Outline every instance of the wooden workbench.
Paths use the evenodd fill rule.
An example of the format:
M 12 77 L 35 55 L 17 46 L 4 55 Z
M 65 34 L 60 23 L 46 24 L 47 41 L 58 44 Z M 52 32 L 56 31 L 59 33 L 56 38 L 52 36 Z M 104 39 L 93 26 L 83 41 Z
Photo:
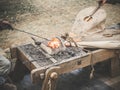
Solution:
M 49 74 L 49 71 L 51 75 L 52 72 L 56 72 L 58 75 L 69 72 L 76 69 L 82 68 L 88 66 L 92 64 L 93 65 L 99 62 L 105 61 L 106 60 L 111 59 L 111 69 L 113 74 L 115 74 L 119 72 L 120 72 L 120 67 L 118 67 L 119 65 L 119 59 L 115 56 L 120 55 L 119 50 L 110 50 L 100 49 L 94 50 L 87 52 L 86 53 L 86 54 L 79 56 L 72 57 L 68 59 L 65 59 L 60 61 L 54 62 L 55 60 L 56 59 L 52 58 L 51 57 L 46 60 L 44 60 L 37 62 L 37 60 L 35 60 L 31 57 L 30 53 L 26 52 L 23 47 L 24 46 L 24 47 L 28 45 L 28 44 L 24 45 L 20 46 L 12 48 L 11 49 L 12 58 L 16 58 L 24 63 L 27 68 L 31 71 L 31 76 L 33 83 L 36 83 L 40 81 L 40 80 L 44 80 L 45 79 L 47 75 L 45 74 Z M 35 51 L 40 52 L 40 50 L 38 48 L 31 44 L 29 44 L 29 45 L 35 49 Z M 48 90 L 46 89 L 45 89 L 43 90 Z M 44 57 L 46 57 L 45 55 Z

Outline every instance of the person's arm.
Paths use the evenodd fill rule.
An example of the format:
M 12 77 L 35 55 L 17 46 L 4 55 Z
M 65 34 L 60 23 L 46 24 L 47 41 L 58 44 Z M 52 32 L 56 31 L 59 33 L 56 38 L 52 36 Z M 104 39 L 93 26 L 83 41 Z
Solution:
M 105 4 L 107 0 L 98 0 L 98 3 L 101 3 L 103 6 Z

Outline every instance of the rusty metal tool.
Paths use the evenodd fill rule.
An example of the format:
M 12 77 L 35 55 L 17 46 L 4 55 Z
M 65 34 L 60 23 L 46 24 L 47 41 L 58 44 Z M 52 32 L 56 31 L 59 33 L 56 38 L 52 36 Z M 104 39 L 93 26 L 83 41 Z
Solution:
M 19 29 L 12 26 L 10 22 L 6 20 L 2 20 L 1 22 L 0 20 L 0 30 L 7 29 L 18 31 L 24 33 L 37 37 L 48 41 L 49 39 L 42 37 L 38 35 L 36 35 L 32 33 L 28 32 L 24 30 Z
M 88 21 L 87 22 L 91 20 L 92 19 L 94 14 L 98 11 L 103 4 L 102 1 L 98 1 L 98 5 L 94 10 L 91 15 L 85 17 L 84 20 L 84 21 Z
M 64 33 L 66 34 L 60 37 L 62 38 L 70 43 L 70 46 L 72 46 L 71 44 L 73 41 L 73 44 L 77 47 L 78 47 L 77 43 L 75 41 L 72 37 L 70 37 L 68 33 Z

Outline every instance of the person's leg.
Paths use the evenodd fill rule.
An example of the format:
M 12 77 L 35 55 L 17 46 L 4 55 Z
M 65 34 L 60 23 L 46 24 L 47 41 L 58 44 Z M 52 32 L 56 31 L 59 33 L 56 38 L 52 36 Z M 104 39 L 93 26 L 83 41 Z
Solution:
M 6 75 L 10 72 L 11 66 L 11 65 L 10 61 L 6 58 L 4 56 L 0 55 L 0 76 L 2 76 Z
M 11 69 L 11 65 L 10 61 L 6 58 L 4 56 L 0 55 L 0 90 L 2 89 L 5 90 L 17 90 L 16 84 L 15 86 L 14 84 L 9 82 L 8 80 L 7 82 L 6 75 L 8 75 L 9 74 Z

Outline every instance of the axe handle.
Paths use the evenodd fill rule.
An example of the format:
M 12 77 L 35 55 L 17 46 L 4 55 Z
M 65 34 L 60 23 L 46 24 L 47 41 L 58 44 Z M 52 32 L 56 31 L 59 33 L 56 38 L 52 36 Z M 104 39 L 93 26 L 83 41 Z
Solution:
M 82 46 L 88 48 L 97 48 L 110 49 L 120 49 L 120 41 L 90 41 L 86 42 L 88 41 L 84 41 L 82 42 L 77 42 L 77 44 L 79 47 Z

